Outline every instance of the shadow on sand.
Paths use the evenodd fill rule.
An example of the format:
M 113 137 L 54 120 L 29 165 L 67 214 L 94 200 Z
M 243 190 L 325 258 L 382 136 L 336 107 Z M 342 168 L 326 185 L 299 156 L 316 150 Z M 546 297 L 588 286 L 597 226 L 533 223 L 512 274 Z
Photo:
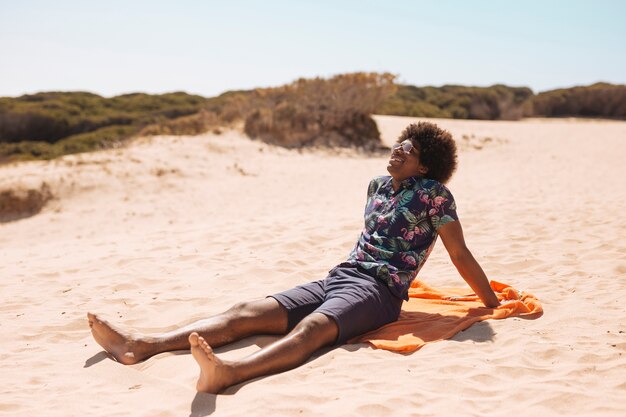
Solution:
M 473 324 L 470 328 L 469 328 L 456 334 L 456 335 L 449 339 L 450 340 L 459 342 L 468 341 L 472 341 L 480 343 L 486 342 L 493 341 L 495 334 L 494 330 L 488 322 L 484 321 Z
M 108 352 L 102 351 L 98 353 L 89 358 L 85 361 L 84 368 L 88 368 L 106 359 L 110 359 L 113 360 L 113 358 L 107 353 Z
M 191 408 L 190 412 L 189 417 L 203 417 L 207 416 L 211 414 L 215 411 L 216 407 L 216 400 L 217 396 L 213 394 L 197 393 L 194 398 L 191 404 Z

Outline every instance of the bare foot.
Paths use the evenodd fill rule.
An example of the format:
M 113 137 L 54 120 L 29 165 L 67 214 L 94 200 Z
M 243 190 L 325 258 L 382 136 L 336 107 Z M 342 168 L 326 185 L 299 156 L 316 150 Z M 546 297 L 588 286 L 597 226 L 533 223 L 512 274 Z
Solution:
M 216 394 L 223 389 L 233 384 L 229 380 L 229 370 L 227 365 L 214 354 L 212 349 L 205 340 L 194 331 L 189 337 L 192 355 L 198 363 L 200 367 L 200 373 L 196 387 L 197 391 Z
M 92 334 L 97 343 L 101 346 L 119 362 L 126 365 L 134 364 L 150 356 L 147 352 L 147 343 L 136 338 L 116 328 L 108 322 L 99 318 L 94 314 L 88 313 L 89 326 L 91 327 Z

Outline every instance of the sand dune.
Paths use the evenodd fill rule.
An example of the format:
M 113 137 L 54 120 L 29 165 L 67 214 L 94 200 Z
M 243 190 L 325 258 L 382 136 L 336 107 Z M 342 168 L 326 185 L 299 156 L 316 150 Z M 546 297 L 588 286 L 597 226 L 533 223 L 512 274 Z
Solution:
M 359 233 L 367 184 L 372 176 L 385 174 L 386 158 L 348 152 L 284 150 L 253 141 L 232 130 L 216 136 L 142 138 L 126 148 L 62 158 L 56 161 L 24 163 L 0 168 L 0 190 L 40 190 L 44 183 L 51 197 L 38 214 L 19 216 L 0 222 L 0 336 L 2 340 L 0 414 L 15 416 L 178 416 L 182 415 L 365 416 L 507 416 L 530 412 L 539 415 L 622 416 L 626 414 L 626 251 L 625 122 L 550 120 L 499 122 L 436 120 L 458 138 L 461 166 L 449 185 L 456 198 L 467 242 L 489 276 L 535 293 L 541 300 L 546 313 L 538 320 L 507 319 L 480 323 L 450 340 L 429 345 L 408 356 L 358 345 L 348 345 L 320 354 L 296 370 L 232 387 L 220 396 L 195 393 L 197 366 L 188 353 L 162 354 L 137 365 L 123 366 L 107 358 L 91 337 L 84 313 L 95 310 L 111 320 L 150 333 L 220 312 L 239 300 L 258 298 L 305 281 L 324 277 L 327 270 L 345 258 Z M 439 244 L 419 276 L 433 286 L 464 285 Z M 254 337 L 216 351 L 228 359 L 245 355 L 272 341 L 272 337 Z M 388 145 L 412 119 L 381 116 L 375 118 Z

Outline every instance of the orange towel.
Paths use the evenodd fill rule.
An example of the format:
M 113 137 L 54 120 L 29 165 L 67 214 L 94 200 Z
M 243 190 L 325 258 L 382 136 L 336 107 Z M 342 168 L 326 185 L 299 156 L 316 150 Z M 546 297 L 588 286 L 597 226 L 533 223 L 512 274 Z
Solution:
M 358 343 L 367 342 L 377 348 L 400 352 L 413 352 L 427 343 L 447 339 L 477 322 L 489 319 L 501 319 L 514 316 L 529 318 L 539 318 L 543 312 L 541 304 L 533 295 L 519 291 L 505 284 L 494 281 L 489 282 L 502 304 L 496 308 L 486 308 L 476 295 L 463 288 L 449 288 L 435 289 L 416 279 L 413 282 L 409 291 L 409 301 L 404 302 L 399 320 L 350 340 L 349 343 Z

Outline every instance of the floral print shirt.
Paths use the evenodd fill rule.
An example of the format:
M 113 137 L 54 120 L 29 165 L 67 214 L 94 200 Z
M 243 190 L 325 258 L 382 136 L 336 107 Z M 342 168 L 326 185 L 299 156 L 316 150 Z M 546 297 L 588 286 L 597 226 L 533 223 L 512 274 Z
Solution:
M 440 226 L 449 222 L 458 220 L 454 198 L 448 189 L 442 184 L 434 180 L 420 177 L 410 177 L 402 182 L 397 192 L 393 190 L 391 176 L 382 176 L 373 179 L 369 185 L 364 217 L 365 225 L 354 248 L 350 254 L 347 262 L 362 267 L 379 279 L 386 282 L 393 294 L 408 301 L 408 288 L 427 259 L 435 244 Z

